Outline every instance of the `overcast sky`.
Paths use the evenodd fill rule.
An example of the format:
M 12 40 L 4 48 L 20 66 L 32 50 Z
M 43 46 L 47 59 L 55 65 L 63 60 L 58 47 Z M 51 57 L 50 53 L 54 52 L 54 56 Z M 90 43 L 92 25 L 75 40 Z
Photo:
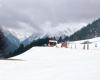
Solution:
M 29 27 L 33 28 L 34 32 L 37 31 L 42 30 L 43 32 L 44 28 L 51 29 L 52 29 L 52 26 L 54 30 L 58 29 L 57 30 L 62 27 L 64 26 L 58 26 L 64 24 L 66 24 L 65 28 L 71 27 L 67 25 L 80 24 L 76 26 L 77 25 L 73 26 L 77 28 L 77 27 L 85 25 L 100 17 L 100 0 L 0 0 L 0 24 L 7 27 L 15 28 L 19 29 L 19 27 L 23 29 L 24 27 L 31 28 Z M 54 27 L 55 27 L 57 28 L 54 29 Z

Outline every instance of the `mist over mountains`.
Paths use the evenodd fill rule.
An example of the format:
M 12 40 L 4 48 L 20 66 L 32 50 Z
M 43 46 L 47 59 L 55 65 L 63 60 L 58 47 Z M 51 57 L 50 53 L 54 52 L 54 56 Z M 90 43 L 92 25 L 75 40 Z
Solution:
M 16 30 L 16 32 L 10 29 L 0 28 L 0 57 L 3 58 L 7 58 L 12 57 L 16 55 L 18 55 L 33 47 L 34 46 L 42 46 L 47 45 L 49 40 L 52 39 L 56 40 L 59 42 L 57 43 L 68 41 L 72 41 L 81 40 L 88 39 L 96 37 L 100 37 L 100 19 L 98 19 L 94 21 L 90 24 L 89 24 L 86 26 L 80 29 L 74 33 L 74 31 L 72 35 L 72 30 L 68 28 L 67 27 L 65 31 L 58 31 L 56 32 L 55 30 L 55 34 L 53 31 L 53 35 L 51 31 L 52 31 L 51 29 L 50 32 L 48 32 L 44 34 L 42 32 L 36 33 L 32 32 L 34 33 L 29 34 L 29 33 L 23 36 L 19 31 L 19 34 Z M 47 29 L 49 28 L 45 28 L 45 30 Z M 74 29 L 73 27 L 72 29 Z M 70 33 L 70 37 L 69 35 Z

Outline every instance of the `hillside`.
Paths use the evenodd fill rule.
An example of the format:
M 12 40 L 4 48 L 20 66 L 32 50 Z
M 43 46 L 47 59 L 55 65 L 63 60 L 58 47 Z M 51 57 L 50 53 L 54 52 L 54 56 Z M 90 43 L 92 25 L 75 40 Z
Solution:
M 0 26 L 0 58 L 4 58 L 9 55 L 10 52 L 14 52 L 18 47 L 17 43 L 18 41 L 16 37 L 12 35 L 9 31 L 4 31 Z
M 0 30 L 0 50 L 2 50 L 4 48 L 5 44 L 5 37 L 1 29 Z
M 72 41 L 76 40 L 80 40 L 89 39 L 97 37 L 100 37 L 100 19 L 94 21 L 90 24 L 89 24 L 85 27 L 84 27 L 80 30 L 76 32 L 71 36 L 70 36 L 69 40 L 74 40 Z

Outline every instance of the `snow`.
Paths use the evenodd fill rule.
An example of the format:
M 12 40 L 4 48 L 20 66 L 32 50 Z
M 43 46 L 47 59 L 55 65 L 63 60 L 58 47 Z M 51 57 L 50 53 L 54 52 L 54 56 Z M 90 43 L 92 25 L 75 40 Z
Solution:
M 22 30 L 19 30 L 15 29 L 17 30 L 9 28 L 7 30 L 12 34 L 18 39 L 19 39 L 21 43 L 23 41 L 28 38 L 30 38 L 28 37 L 32 35 L 33 34 L 27 31 L 26 32 L 21 29 Z M 25 30 L 25 29 L 24 28 L 24 30 Z
M 89 45 L 91 45 L 89 50 L 85 50 L 82 48 L 83 44 L 78 44 L 82 42 L 80 41 L 76 42 L 74 42 L 70 44 L 69 43 L 69 48 L 65 48 L 47 47 L 34 47 L 22 54 L 18 56 L 11 58 L 8 60 L 0 60 L 0 80 L 100 80 L 100 55 L 99 50 L 100 52 L 100 46 L 96 47 L 94 47 L 94 45 L 95 43 Z M 75 49 L 75 43 L 77 43 Z M 73 47 L 70 46 L 71 44 Z M 98 43 L 99 45 L 99 42 Z
M 76 23 L 78 22 L 72 23 L 61 23 L 55 24 L 49 21 L 46 22 L 40 25 L 41 29 L 41 33 L 42 32 L 50 37 L 54 37 L 54 36 L 58 37 L 63 36 L 69 36 L 81 29 L 83 27 L 87 25 L 86 23 Z

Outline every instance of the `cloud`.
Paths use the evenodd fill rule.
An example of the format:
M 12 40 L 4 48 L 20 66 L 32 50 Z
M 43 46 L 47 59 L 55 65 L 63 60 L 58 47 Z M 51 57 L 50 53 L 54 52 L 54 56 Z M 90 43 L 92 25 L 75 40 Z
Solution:
M 52 28 L 55 31 L 59 31 L 58 29 L 66 30 L 66 28 L 65 23 L 71 29 L 70 25 L 75 24 L 84 24 L 83 23 L 87 24 L 97 18 L 99 18 L 100 10 L 99 11 L 100 5 L 100 0 L 0 0 L 0 24 L 6 27 L 7 27 L 15 29 L 23 29 L 23 27 L 33 28 L 34 32 L 37 31 L 37 32 L 44 31 L 46 29 L 48 29 L 48 27 L 44 27 L 47 26 L 47 22 L 51 23 L 48 25 L 50 30 L 51 31 L 53 35 Z M 73 26 L 77 28 L 79 28 L 75 25 Z M 40 26 L 43 25 L 45 25 L 44 26 Z M 84 25 L 79 25 L 82 26 Z M 47 31 L 48 33 L 48 30 Z
M 86 26 L 86 23 L 59 23 L 58 25 L 54 25 L 50 22 L 49 21 L 41 25 L 41 33 L 42 31 L 45 35 L 45 33 L 49 35 L 51 37 L 56 36 L 57 37 L 67 35 L 65 36 L 69 36 L 75 32 L 80 29 L 84 26 Z M 42 28 L 43 27 L 45 28 Z

